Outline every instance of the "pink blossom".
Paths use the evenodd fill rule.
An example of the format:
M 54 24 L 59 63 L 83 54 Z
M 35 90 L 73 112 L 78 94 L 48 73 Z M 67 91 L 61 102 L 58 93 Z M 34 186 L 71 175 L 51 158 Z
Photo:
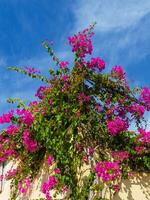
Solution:
M 70 63 L 66 61 L 62 61 L 58 64 L 60 64 L 60 68 L 63 69 L 67 68 L 67 67 L 69 64 Z
M 129 158 L 129 155 L 127 151 L 115 151 L 111 153 L 112 157 L 116 160 L 121 161 L 125 160 Z
M 9 123 L 11 122 L 11 118 L 13 117 L 13 110 L 10 111 L 6 113 L 1 116 L 0 117 L 0 124 Z
M 88 150 L 88 155 L 91 156 L 94 154 L 95 150 L 93 147 L 89 147 Z
M 28 126 L 31 126 L 34 120 L 34 118 L 31 112 L 27 110 L 24 109 L 22 110 L 17 109 L 16 114 L 17 112 L 17 115 L 21 116 L 21 121 Z
M 95 109 L 97 112 L 101 112 L 102 109 L 100 105 L 98 104 L 95 105 Z
M 63 186 L 62 188 L 62 192 L 68 192 L 69 188 L 67 186 Z
M 72 52 L 76 52 L 80 58 L 84 58 L 86 54 L 91 54 L 92 52 L 92 48 L 93 50 L 92 45 L 91 38 L 93 34 L 94 33 L 89 33 L 89 29 L 84 30 L 83 32 L 79 32 L 78 35 L 75 35 L 71 37 L 68 37 L 69 44 L 72 46 Z
M 11 169 L 10 171 L 9 169 L 5 175 L 5 178 L 8 179 L 13 178 L 17 173 L 17 169 Z
M 36 151 L 38 147 L 37 141 L 31 139 L 29 131 L 26 129 L 25 131 L 24 129 L 23 138 L 23 142 L 26 150 L 32 152 Z
M 90 102 L 91 98 L 91 97 L 87 95 L 83 92 L 79 93 L 78 97 L 79 103 L 81 103 L 86 102 L 86 103 Z
M 145 111 L 144 106 L 139 105 L 135 103 L 131 106 L 129 108 L 128 106 L 128 111 L 139 116 L 140 117 L 142 117 L 143 116 Z
M 50 194 L 50 190 L 51 190 L 56 186 L 58 182 L 55 176 L 49 176 L 47 181 L 42 184 L 42 188 L 41 189 L 42 191 L 45 195 L 47 200 L 50 200 L 51 198 Z
M 69 80 L 69 76 L 67 75 L 63 75 L 62 77 L 61 75 L 61 80 L 64 80 L 62 81 L 67 82 Z
M 121 117 L 118 117 L 114 118 L 114 119 L 110 121 L 109 119 L 107 122 L 107 126 L 108 130 L 111 135 L 115 136 L 121 132 L 126 131 L 128 127 L 128 125 L 127 121 L 120 118 Z
M 127 173 L 129 174 L 127 175 L 130 177 L 132 177 L 136 174 L 132 171 L 131 171 Z
M 38 89 L 36 94 L 34 95 L 36 96 L 40 99 L 43 99 L 44 97 L 44 92 L 46 91 L 47 87 L 45 86 L 40 86 Z
M 9 125 L 6 129 L 7 133 L 11 135 L 16 135 L 16 134 L 19 130 L 19 128 L 13 125 Z
M 54 160 L 54 157 L 50 155 L 49 155 L 47 159 L 47 161 L 48 165 L 52 165 Z
M 125 79 L 125 72 L 122 68 L 121 66 L 116 66 L 112 68 L 111 73 L 113 77 L 117 77 L 118 79 L 123 80 Z
M 97 163 L 95 168 L 97 176 L 101 178 L 104 182 L 113 181 L 119 178 L 120 178 L 121 173 L 120 168 L 120 166 L 118 162 L 100 162 L 98 163 Z
M 33 107 L 38 105 L 38 102 L 36 101 L 32 101 L 34 102 L 30 102 L 29 105 L 30 106 L 32 107 L 33 105 Z
M 62 92 L 63 93 L 67 91 L 68 91 L 69 85 L 67 82 L 69 79 L 66 79 L 66 81 L 61 90 Z
M 87 67 L 91 69 L 96 69 L 96 68 L 100 71 L 101 71 L 105 68 L 105 64 L 104 60 L 100 59 L 102 58 L 96 57 L 98 58 L 91 58 L 91 61 L 89 62 L 87 62 Z
M 140 100 L 145 103 L 145 104 L 147 108 L 147 110 L 150 110 L 150 92 L 149 88 L 146 87 L 142 89 L 140 96 Z
M 117 184 L 115 185 L 112 186 L 112 187 L 115 192 L 119 192 L 120 188 L 121 187 Z
M 0 181 L 3 181 L 4 177 L 3 175 L 0 175 Z
M 18 183 L 18 188 L 20 193 L 26 194 L 31 185 L 31 178 L 28 177 Z
M 40 71 L 34 68 L 31 68 L 26 66 L 24 67 L 26 71 L 26 73 L 30 75 L 31 74 L 36 74 L 40 73 Z
M 144 144 L 149 144 L 150 142 L 150 132 L 146 132 L 145 130 L 141 128 L 142 129 L 138 129 L 139 133 L 140 133 L 139 137 L 139 141 Z
M 137 146 L 136 145 L 135 150 L 137 153 L 138 154 L 140 155 L 141 154 L 145 151 L 145 147 L 143 146 Z
M 60 174 L 61 172 L 59 168 L 55 168 L 57 169 L 54 169 L 54 173 L 56 174 Z

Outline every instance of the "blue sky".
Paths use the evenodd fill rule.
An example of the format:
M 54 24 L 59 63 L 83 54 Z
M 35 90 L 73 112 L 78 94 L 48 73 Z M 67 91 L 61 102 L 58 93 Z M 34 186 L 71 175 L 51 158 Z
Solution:
M 38 68 L 45 74 L 49 66 L 53 66 L 48 55 L 41 45 L 42 40 L 47 39 L 54 41 L 54 48 L 58 55 L 63 60 L 71 60 L 72 56 L 70 49 L 67 44 L 67 37 L 72 34 L 88 26 L 91 22 L 96 21 L 95 35 L 93 39 L 94 47 L 94 55 L 99 56 L 105 59 L 107 65 L 105 70 L 108 70 L 115 65 L 120 65 L 124 67 L 131 83 L 142 86 L 150 86 L 150 38 L 149 34 L 150 20 L 150 0 L 94 0 L 38 0 L 0 0 L 0 84 L 0 115 L 9 109 L 6 100 L 9 97 L 17 97 L 28 100 L 35 99 L 34 95 L 36 90 L 41 83 L 19 74 L 7 70 L 7 66 L 28 66 Z

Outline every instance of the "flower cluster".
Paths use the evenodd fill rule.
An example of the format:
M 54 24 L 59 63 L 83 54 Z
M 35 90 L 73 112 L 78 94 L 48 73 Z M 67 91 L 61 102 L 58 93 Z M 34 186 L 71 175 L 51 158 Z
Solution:
M 10 169 L 10 171 L 9 169 L 5 175 L 5 179 L 10 179 L 14 177 L 17 173 L 17 169 Z
M 120 178 L 121 173 L 120 168 L 120 166 L 118 162 L 99 162 L 96 164 L 95 171 L 96 169 L 96 174 L 100 179 L 101 177 L 102 181 L 106 182 L 111 181 L 115 181 L 115 180 Z
M 28 177 L 18 183 L 18 189 L 20 193 L 26 194 L 29 189 L 31 185 L 31 179 L 32 178 Z
M 14 146 L 13 141 L 11 141 L 10 137 L 5 135 L 6 134 L 1 134 L 0 137 L 0 162 L 4 162 L 11 158 L 15 158 L 17 155 L 15 149 L 14 151 Z
M 18 116 L 19 115 L 21 118 L 21 120 L 25 125 L 30 126 L 31 126 L 34 120 L 33 114 L 29 111 L 27 110 L 22 109 L 24 110 L 19 110 L 19 108 L 16 112 Z
M 115 118 L 113 119 L 115 120 L 108 120 L 107 123 L 108 132 L 113 136 L 115 136 L 121 132 L 126 131 L 128 127 L 128 125 L 127 121 L 120 118 L 121 117 L 117 117 Z
M 125 73 L 122 67 L 120 66 L 116 66 L 112 68 L 111 72 L 112 76 L 121 80 L 124 80 L 125 78 Z
M 150 144 L 150 132 L 146 132 L 144 129 L 140 129 L 138 130 L 140 134 L 139 135 L 139 141 L 144 144 Z
M 150 92 L 149 88 L 146 87 L 142 89 L 140 96 L 140 100 L 145 103 L 146 106 L 149 111 L 150 109 Z
M 49 155 L 47 159 L 48 166 L 49 164 L 51 166 L 53 164 L 54 158 L 53 156 Z
M 34 68 L 32 68 L 25 66 L 24 69 L 25 69 L 27 74 L 39 74 L 40 72 L 40 71 Z
M 96 58 L 91 58 L 91 61 L 89 62 L 87 62 L 87 67 L 93 70 L 93 69 L 97 69 L 96 68 L 100 71 L 102 71 L 105 67 L 105 61 L 98 57 Z
M 146 151 L 144 150 L 147 149 L 143 146 L 137 146 L 136 145 L 135 150 L 137 153 L 138 154 L 140 155 L 141 154 Z
M 143 117 L 145 111 L 144 106 L 136 104 L 135 102 L 134 104 L 127 108 L 127 109 L 130 113 L 134 114 L 139 117 Z
M 92 48 L 93 50 L 92 45 L 91 38 L 93 35 L 92 31 L 91 33 L 90 30 L 91 29 L 86 29 L 82 32 L 79 32 L 78 35 L 75 35 L 71 37 L 68 37 L 69 44 L 72 46 L 72 52 L 76 52 L 80 58 L 84 58 L 86 54 L 91 54 L 92 52 Z
M 115 151 L 111 153 L 111 154 L 114 159 L 114 160 L 118 161 L 122 161 L 128 159 L 129 157 L 129 155 L 127 151 Z
M 36 94 L 34 95 L 36 96 L 40 99 L 43 99 L 44 95 L 45 90 L 46 92 L 47 87 L 45 86 L 40 86 L 38 89 Z
M 56 186 L 58 182 L 55 176 L 49 176 L 47 181 L 43 183 L 41 190 L 42 190 L 42 191 L 45 195 L 47 200 L 51 200 L 52 199 L 50 194 L 50 190 L 51 190 Z
M 29 131 L 26 129 L 25 128 L 23 135 L 23 142 L 26 150 L 30 152 L 33 152 L 37 150 L 38 146 L 37 141 L 31 139 Z
M 12 124 L 10 125 L 6 128 L 6 132 L 11 135 L 13 135 L 13 136 L 17 134 L 18 131 L 19 133 L 19 127 L 16 127 L 16 126 Z
M 87 96 L 84 92 L 80 92 L 82 93 L 79 93 L 78 98 L 79 103 L 81 103 L 81 104 L 85 102 L 87 103 L 90 102 L 91 98 L 88 94 Z
M 59 64 L 61 69 L 66 69 L 69 64 L 69 62 L 65 61 L 61 61 Z
M 13 117 L 13 110 L 9 111 L 9 112 L 4 114 L 1 116 L 0 117 L 0 124 L 9 123 L 11 122 L 11 118 Z

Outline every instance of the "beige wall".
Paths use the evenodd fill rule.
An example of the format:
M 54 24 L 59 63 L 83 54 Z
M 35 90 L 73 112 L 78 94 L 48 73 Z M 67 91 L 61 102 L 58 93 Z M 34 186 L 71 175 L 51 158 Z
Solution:
M 122 181 L 121 185 L 121 189 L 120 192 L 113 197 L 113 200 L 150 200 L 150 175 L 146 174 L 140 174 L 142 175 L 137 175 L 137 176 L 129 180 L 126 180 Z M 17 199 L 26 200 L 34 200 L 44 196 L 43 195 L 40 191 L 41 186 L 41 182 L 42 182 L 46 179 L 47 175 L 45 172 L 44 168 L 43 168 L 40 173 L 39 176 L 36 177 L 35 181 L 31 190 L 28 194 L 27 197 L 20 197 Z M 10 181 L 4 181 L 3 184 L 2 192 L 0 195 L 0 200 L 9 200 L 10 188 Z M 4 169 L 4 173 L 6 173 L 8 169 L 12 168 L 11 167 L 11 163 L 10 163 L 6 165 Z M 60 195 L 56 198 L 59 199 L 63 199 L 63 195 Z M 107 198 L 109 196 L 108 192 L 107 194 Z

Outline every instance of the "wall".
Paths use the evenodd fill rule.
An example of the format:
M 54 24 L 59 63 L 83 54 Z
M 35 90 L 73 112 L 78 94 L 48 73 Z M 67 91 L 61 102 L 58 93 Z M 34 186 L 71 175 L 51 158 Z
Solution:
M 113 198 L 113 200 L 150 200 L 150 175 L 142 173 L 142 174 L 135 175 L 137 176 L 128 180 L 126 180 L 122 181 L 121 185 L 121 189 L 118 194 L 116 194 Z M 38 176 L 36 178 L 30 192 L 28 193 L 26 197 L 21 197 L 21 196 L 17 199 L 22 200 L 33 200 L 37 199 L 41 197 L 44 197 L 42 193 L 40 192 L 41 184 L 46 178 L 48 174 L 45 174 L 45 168 L 43 167 L 40 172 Z M 10 181 L 5 181 L 3 182 L 2 193 L 0 193 L 0 200 L 9 200 L 10 188 Z M 9 163 L 5 166 L 4 171 L 5 174 L 10 167 L 11 169 L 11 163 Z M 63 199 L 63 195 L 56 196 L 58 200 Z M 107 193 L 107 198 L 109 198 L 109 193 Z

